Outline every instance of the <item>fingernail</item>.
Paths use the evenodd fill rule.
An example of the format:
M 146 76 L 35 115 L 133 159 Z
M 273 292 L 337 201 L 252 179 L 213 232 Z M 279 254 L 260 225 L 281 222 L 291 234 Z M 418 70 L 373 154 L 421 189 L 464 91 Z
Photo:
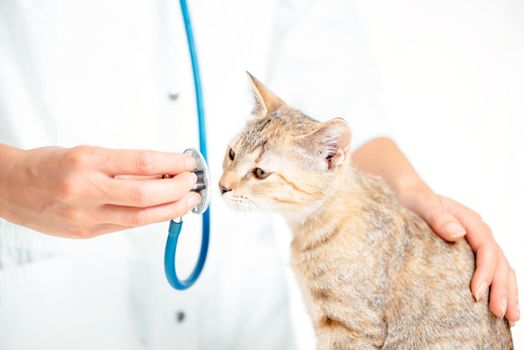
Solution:
M 475 296 L 474 296 L 477 302 L 481 300 L 485 294 L 487 286 L 485 282 L 483 280 L 479 285 L 476 291 Z
M 199 195 L 195 193 L 191 193 L 187 200 L 188 207 L 191 208 L 195 207 L 196 205 L 200 203 L 200 199 L 201 200 Z
M 196 164 L 196 163 L 195 159 L 191 156 L 187 156 L 185 162 L 186 168 L 193 170 L 195 168 Z
M 500 305 L 500 309 L 501 307 L 502 314 L 501 318 L 504 317 L 505 313 L 506 313 L 507 305 L 507 300 L 505 298 L 501 301 Z
M 514 327 L 515 326 L 515 322 L 511 321 L 509 321 L 510 327 Z
M 466 233 L 465 229 L 460 225 L 458 223 L 452 222 L 453 223 L 448 223 L 444 228 L 444 229 L 452 238 L 456 238 L 464 236 Z
M 190 175 L 188 177 L 189 184 L 192 190 L 193 188 L 194 190 L 197 181 L 197 177 L 194 173 L 190 173 Z

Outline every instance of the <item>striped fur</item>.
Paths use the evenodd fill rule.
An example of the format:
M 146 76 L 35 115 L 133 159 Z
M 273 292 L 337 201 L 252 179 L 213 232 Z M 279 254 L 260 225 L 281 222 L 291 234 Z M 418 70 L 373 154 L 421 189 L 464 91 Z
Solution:
M 321 123 L 286 105 L 259 82 L 254 80 L 255 95 L 258 99 L 254 117 L 230 146 L 234 151 L 234 158 L 230 159 L 228 150 L 224 159 L 224 172 L 219 184 L 228 191 L 223 194 L 225 201 L 240 210 L 267 210 L 283 214 L 295 235 L 291 247 L 294 267 L 316 331 L 319 349 L 512 349 L 512 342 L 508 324 L 490 313 L 486 298 L 476 303 L 468 288 L 474 269 L 474 256 L 467 242 L 447 243 L 436 236 L 421 218 L 399 205 L 393 193 L 380 178 L 363 173 L 352 167 L 348 151 L 349 129 L 338 121 Z M 256 167 L 272 174 L 259 180 L 253 172 Z

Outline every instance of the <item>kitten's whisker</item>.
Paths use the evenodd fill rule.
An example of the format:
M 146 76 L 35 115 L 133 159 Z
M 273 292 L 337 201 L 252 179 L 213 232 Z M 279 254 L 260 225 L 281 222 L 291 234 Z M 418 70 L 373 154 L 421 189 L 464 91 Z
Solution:
M 242 197 L 245 199 L 253 205 L 258 209 L 261 210 L 261 209 L 255 202 L 250 199 L 246 197 Z

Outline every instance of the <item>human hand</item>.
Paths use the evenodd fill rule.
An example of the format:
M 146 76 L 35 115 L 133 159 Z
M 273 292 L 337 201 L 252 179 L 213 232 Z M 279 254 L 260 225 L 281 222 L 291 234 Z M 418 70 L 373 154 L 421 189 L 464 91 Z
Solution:
M 199 203 L 201 199 L 197 193 L 191 191 L 196 181 L 196 177 L 191 171 L 195 166 L 195 160 L 190 156 L 184 154 L 149 151 L 104 149 L 100 147 L 79 146 L 70 149 L 54 147 L 47 147 L 26 151 L 11 148 L 3 153 L 0 158 L 3 169 L 0 173 L 0 215 L 7 220 L 48 234 L 73 238 L 88 238 L 110 232 L 167 220 L 182 216 Z M 159 174 L 169 174 L 175 176 L 161 180 Z
M 506 317 L 512 327 L 520 317 L 518 301 L 518 292 L 515 273 L 509 264 L 504 254 L 494 239 L 491 230 L 478 214 L 472 210 L 451 199 L 435 194 L 426 188 L 421 189 L 398 192 L 398 198 L 402 204 L 422 217 L 432 228 L 435 232 L 447 241 L 455 241 L 465 237 L 472 249 L 476 254 L 476 270 L 472 279 L 470 287 L 476 300 L 483 298 L 487 293 L 488 287 L 491 287 L 489 298 L 489 308 L 498 317 Z

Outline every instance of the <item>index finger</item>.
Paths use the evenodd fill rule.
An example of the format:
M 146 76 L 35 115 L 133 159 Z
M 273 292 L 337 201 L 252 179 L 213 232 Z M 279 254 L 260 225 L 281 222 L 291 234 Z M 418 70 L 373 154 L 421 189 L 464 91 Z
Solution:
M 189 155 L 181 153 L 152 151 L 146 150 L 111 150 L 107 149 L 106 160 L 104 168 L 111 176 L 122 175 L 151 175 L 166 174 L 175 175 L 184 172 L 193 170 L 195 166 L 195 159 Z

